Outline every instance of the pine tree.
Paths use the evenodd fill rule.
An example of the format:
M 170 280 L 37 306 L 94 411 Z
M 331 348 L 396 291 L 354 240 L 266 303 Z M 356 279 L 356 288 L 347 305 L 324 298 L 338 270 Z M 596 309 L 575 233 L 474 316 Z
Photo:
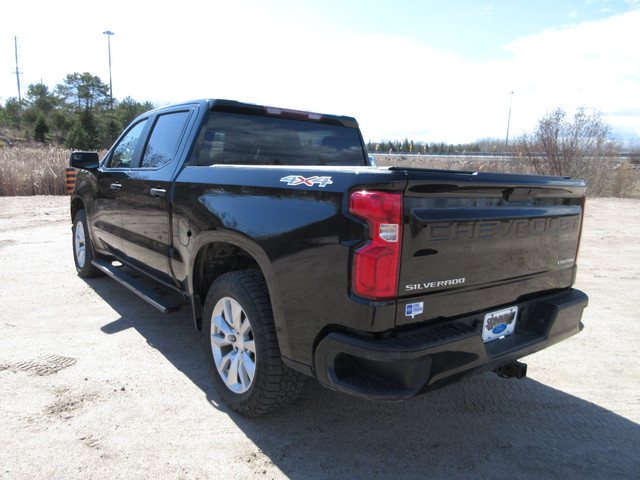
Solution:
M 49 127 L 43 114 L 40 114 L 37 119 L 33 131 L 34 140 L 44 143 L 46 142 L 46 136 L 49 132 Z
M 84 128 L 78 120 L 73 126 L 70 131 L 65 140 L 65 146 L 70 149 L 79 150 L 92 150 L 94 145 L 91 136 Z

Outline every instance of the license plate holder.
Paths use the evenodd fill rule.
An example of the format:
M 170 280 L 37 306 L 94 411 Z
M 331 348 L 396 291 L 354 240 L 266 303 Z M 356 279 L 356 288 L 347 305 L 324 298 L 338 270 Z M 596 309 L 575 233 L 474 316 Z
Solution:
M 483 343 L 490 342 L 509 335 L 513 333 L 516 325 L 518 310 L 518 306 L 514 306 L 489 313 L 487 313 L 484 318 L 482 332 Z

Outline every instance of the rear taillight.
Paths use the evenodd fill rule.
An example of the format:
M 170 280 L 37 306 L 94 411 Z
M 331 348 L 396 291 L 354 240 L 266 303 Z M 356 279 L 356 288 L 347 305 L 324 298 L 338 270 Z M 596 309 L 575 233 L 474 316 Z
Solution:
M 387 300 L 396 298 L 399 274 L 402 233 L 402 193 L 398 192 L 366 191 L 357 191 L 351 194 L 349 204 L 349 212 L 356 217 L 365 220 L 368 225 L 368 242 L 354 252 L 352 278 L 352 288 L 355 295 L 372 300 Z

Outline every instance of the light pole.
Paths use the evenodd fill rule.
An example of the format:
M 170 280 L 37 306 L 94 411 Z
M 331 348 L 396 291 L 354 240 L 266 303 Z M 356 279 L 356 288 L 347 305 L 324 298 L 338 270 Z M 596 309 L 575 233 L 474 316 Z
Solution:
M 110 84 L 109 82 L 110 90 L 110 99 L 111 107 L 113 107 L 113 96 L 112 83 L 111 62 L 110 36 L 114 35 L 114 33 L 108 30 L 103 32 L 104 35 L 105 33 L 108 37 L 108 43 L 109 65 L 109 76 Z
M 513 97 L 514 91 L 510 91 L 510 101 L 508 117 L 508 121 L 506 135 L 505 146 L 508 146 L 509 133 L 512 104 Z
M 17 38 L 19 37 L 14 37 L 15 51 L 15 56 L 16 68 L 15 72 L 17 77 L 18 97 L 19 102 L 21 105 L 21 96 L 20 75 L 21 73 L 18 66 L 18 53 Z

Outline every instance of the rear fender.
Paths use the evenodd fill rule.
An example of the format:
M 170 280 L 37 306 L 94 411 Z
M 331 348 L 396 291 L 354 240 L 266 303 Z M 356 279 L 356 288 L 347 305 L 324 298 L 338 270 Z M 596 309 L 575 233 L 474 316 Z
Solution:
M 271 261 L 263 249 L 256 243 L 246 236 L 238 232 L 217 230 L 201 232 L 197 237 L 193 248 L 194 254 L 189 261 L 188 290 L 192 303 L 195 326 L 201 331 L 202 325 L 202 308 L 204 304 L 206 292 L 213 279 L 204 277 L 202 273 L 207 250 L 211 248 L 224 249 L 225 253 L 236 252 L 243 257 L 236 266 L 229 266 L 228 271 L 252 268 L 259 269 L 265 279 L 268 289 L 281 352 L 285 357 L 289 351 L 288 342 L 288 337 L 283 319 L 284 311 L 280 299 L 277 280 L 272 268 Z M 215 276 L 227 273 L 223 268 Z

